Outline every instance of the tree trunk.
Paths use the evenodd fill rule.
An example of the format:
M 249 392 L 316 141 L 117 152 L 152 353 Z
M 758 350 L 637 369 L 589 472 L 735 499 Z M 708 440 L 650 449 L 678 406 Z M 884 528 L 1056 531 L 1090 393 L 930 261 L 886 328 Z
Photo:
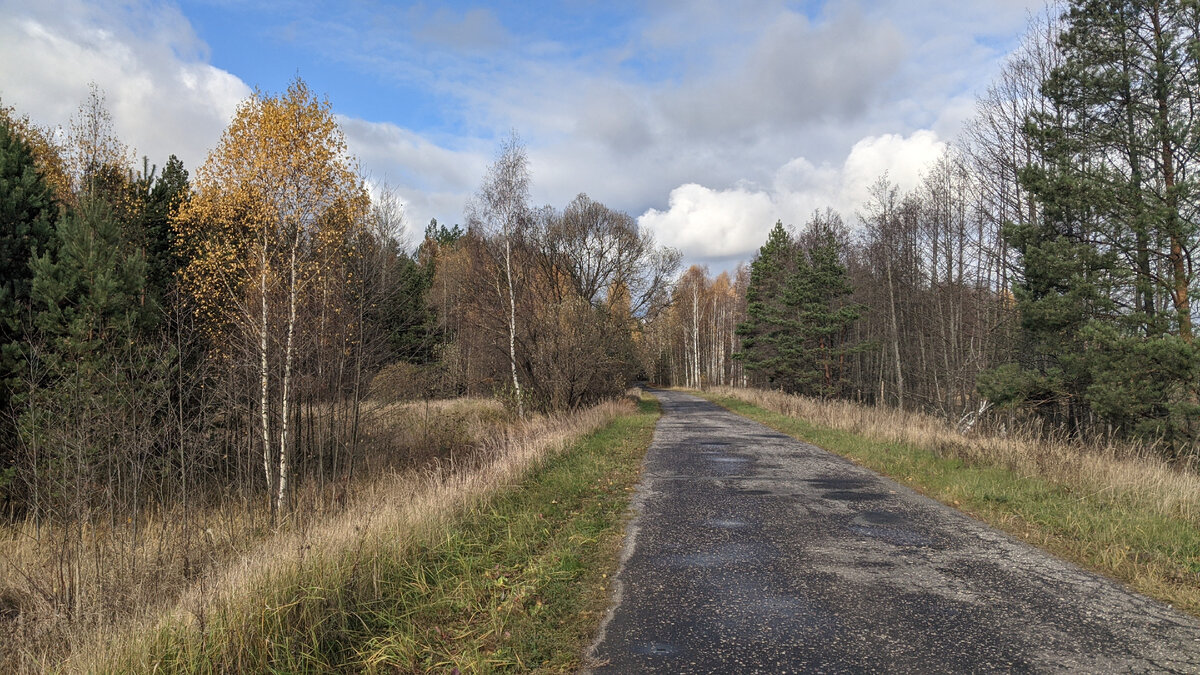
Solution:
M 266 246 L 264 241 L 260 257 L 261 272 L 260 277 L 261 313 L 259 350 L 260 354 L 260 409 L 263 464 L 266 482 L 269 491 L 274 485 L 272 472 L 270 426 L 269 421 L 269 375 L 268 352 L 268 310 L 267 287 L 267 263 Z
M 895 366 L 898 408 L 904 411 L 904 383 L 900 357 L 897 316 L 891 264 L 889 259 L 886 265 L 886 273 L 888 284 L 892 341 L 892 348 Z
M 278 490 L 276 497 L 276 510 L 282 516 L 288 506 L 289 470 L 289 418 L 292 364 L 294 352 L 294 338 L 297 310 L 297 253 L 299 233 L 293 242 L 290 259 L 289 302 L 289 311 L 284 359 L 284 370 L 281 394 L 281 424 L 279 449 Z
M 509 325 L 509 351 L 511 372 L 516 398 L 518 416 L 524 419 L 524 404 L 520 382 L 518 377 L 515 352 L 515 295 L 512 277 L 511 248 L 511 235 L 506 228 L 505 237 L 505 255 L 506 275 L 510 308 Z

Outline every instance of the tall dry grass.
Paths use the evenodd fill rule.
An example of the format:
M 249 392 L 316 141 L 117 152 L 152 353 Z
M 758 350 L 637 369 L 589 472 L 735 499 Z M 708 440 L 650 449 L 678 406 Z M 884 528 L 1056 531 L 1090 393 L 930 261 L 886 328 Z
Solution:
M 718 387 L 710 391 L 716 395 L 730 397 L 785 415 L 800 418 L 815 425 L 850 432 L 885 443 L 902 443 L 928 449 L 944 457 L 958 458 L 966 462 L 997 465 L 1024 476 L 1045 479 L 1080 491 L 1122 501 L 1152 514 L 1200 522 L 1200 474 L 1166 461 L 1144 446 L 1113 441 L 1084 443 L 1069 439 L 1046 439 L 1018 429 L 1003 435 L 992 432 L 961 433 L 951 424 L 929 415 L 843 401 L 814 399 L 775 391 Z
M 0 672 L 105 671 L 138 668 L 134 663 L 114 664 L 137 653 L 142 637 L 165 625 L 203 633 L 214 617 L 236 616 L 256 588 L 295 576 L 297 570 L 320 559 L 343 559 L 357 551 L 387 549 L 400 552 L 407 544 L 433 535 L 449 518 L 497 490 L 514 483 L 539 462 L 631 409 L 629 402 L 611 402 L 568 415 L 513 420 L 497 402 L 483 399 L 367 406 L 368 437 L 386 441 L 386 451 L 370 454 L 352 482 L 320 488 L 315 484 L 304 488 L 294 501 L 298 509 L 278 527 L 271 528 L 266 500 L 229 499 L 183 511 L 181 506 L 154 513 L 137 523 L 92 522 L 80 540 L 93 542 L 92 560 L 75 579 L 62 580 L 61 546 L 54 532 L 37 532 L 34 523 L 23 523 L 0 530 Z M 86 602 L 66 610 L 55 594 L 65 584 L 76 584 Z

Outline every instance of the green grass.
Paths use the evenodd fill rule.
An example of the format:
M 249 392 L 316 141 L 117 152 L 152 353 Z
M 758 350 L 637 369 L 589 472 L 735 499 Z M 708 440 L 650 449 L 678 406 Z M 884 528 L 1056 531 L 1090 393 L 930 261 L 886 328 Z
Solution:
M 609 577 L 615 569 L 627 506 L 660 409 L 655 401 L 643 398 L 636 413 L 620 417 L 536 469 L 516 488 L 505 490 L 458 517 L 436 535 L 396 552 L 351 551 L 335 564 L 313 563 L 289 579 L 278 579 L 249 603 L 260 609 L 230 617 L 208 617 L 208 629 L 170 625 L 159 630 L 138 653 L 121 658 L 118 668 L 183 672 L 253 671 L 258 672 L 441 672 L 574 671 L 606 608 Z
M 960 458 L 942 456 L 928 449 L 907 444 L 879 442 L 850 432 L 816 426 L 806 421 L 767 410 L 732 397 L 703 394 L 708 399 L 736 413 L 840 455 L 972 515 L 1029 542 L 1100 573 L 1122 580 L 1137 590 L 1200 616 L 1200 529 L 1189 519 L 1152 513 L 1127 501 L 1077 489 L 982 462 L 966 463 Z

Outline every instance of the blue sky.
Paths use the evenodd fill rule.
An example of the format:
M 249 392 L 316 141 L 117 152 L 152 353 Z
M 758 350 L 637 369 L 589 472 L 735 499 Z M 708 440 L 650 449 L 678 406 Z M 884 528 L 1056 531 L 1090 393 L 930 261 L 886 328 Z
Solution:
M 608 2 L 581 0 L 488 3 L 308 2 L 298 0 L 210 1 L 0 0 L 0 92 L 0 100 L 44 125 L 65 125 L 93 81 L 106 92 L 119 134 L 138 153 L 158 162 L 175 152 L 193 169 L 201 164 L 237 105 L 253 88 L 278 93 L 297 75 L 329 98 L 368 181 L 389 185 L 405 204 L 407 223 L 418 232 L 431 217 L 456 223 L 502 138 L 515 128 L 530 150 L 535 201 L 562 207 L 579 191 L 627 212 L 690 260 L 725 267 L 752 254 L 776 219 L 799 224 L 814 209 L 830 205 L 851 215 L 868 184 L 884 170 L 903 185 L 912 185 L 971 114 L 975 94 L 987 86 L 1022 35 L 1029 13 L 1042 7 L 1031 0 L 880 0 L 856 2 L 714 1 Z

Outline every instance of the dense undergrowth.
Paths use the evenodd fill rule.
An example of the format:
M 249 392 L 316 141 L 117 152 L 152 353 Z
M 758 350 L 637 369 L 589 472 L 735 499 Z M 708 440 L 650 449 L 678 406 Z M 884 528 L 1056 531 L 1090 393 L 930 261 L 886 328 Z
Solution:
M 527 637 L 510 617 L 527 617 L 567 627 L 532 631 L 561 637 L 529 639 L 535 651 L 516 651 L 513 659 L 568 663 L 583 649 L 566 638 L 592 629 L 599 617 L 563 614 L 607 562 L 605 547 L 614 544 L 626 489 L 633 483 L 657 413 L 652 402 L 611 402 L 567 414 L 518 420 L 492 400 L 464 400 L 386 405 L 372 411 L 370 432 L 388 440 L 388 452 L 364 462 L 354 482 L 298 494 L 291 516 L 272 528 L 262 505 L 242 500 L 192 504 L 188 512 L 149 513 L 140 523 L 97 523 L 82 538 L 97 544 L 79 578 L 60 580 L 55 531 L 37 532 L 33 523 L 13 523 L 0 533 L 6 551 L 0 569 L 0 671 L 315 671 L 331 669 L 423 671 L 457 655 L 464 670 L 495 668 L 507 663 L 505 634 Z M 60 582 L 87 600 L 74 615 L 65 615 L 54 591 Z M 566 601 L 555 584 L 568 584 L 578 595 Z
M 605 605 L 607 578 L 615 565 L 623 516 L 658 414 L 655 402 L 641 399 L 636 406 L 609 404 L 572 416 L 562 429 L 545 428 L 523 440 L 504 439 L 472 467 L 434 473 L 389 487 L 393 498 L 356 511 L 336 525 L 337 534 L 298 553 L 282 548 L 258 570 L 248 570 L 235 591 L 207 595 L 162 618 L 153 628 L 128 635 L 111 648 L 97 651 L 70 665 L 87 669 L 168 672 L 308 672 L 349 671 L 388 672 L 542 670 L 558 671 L 574 669 Z

